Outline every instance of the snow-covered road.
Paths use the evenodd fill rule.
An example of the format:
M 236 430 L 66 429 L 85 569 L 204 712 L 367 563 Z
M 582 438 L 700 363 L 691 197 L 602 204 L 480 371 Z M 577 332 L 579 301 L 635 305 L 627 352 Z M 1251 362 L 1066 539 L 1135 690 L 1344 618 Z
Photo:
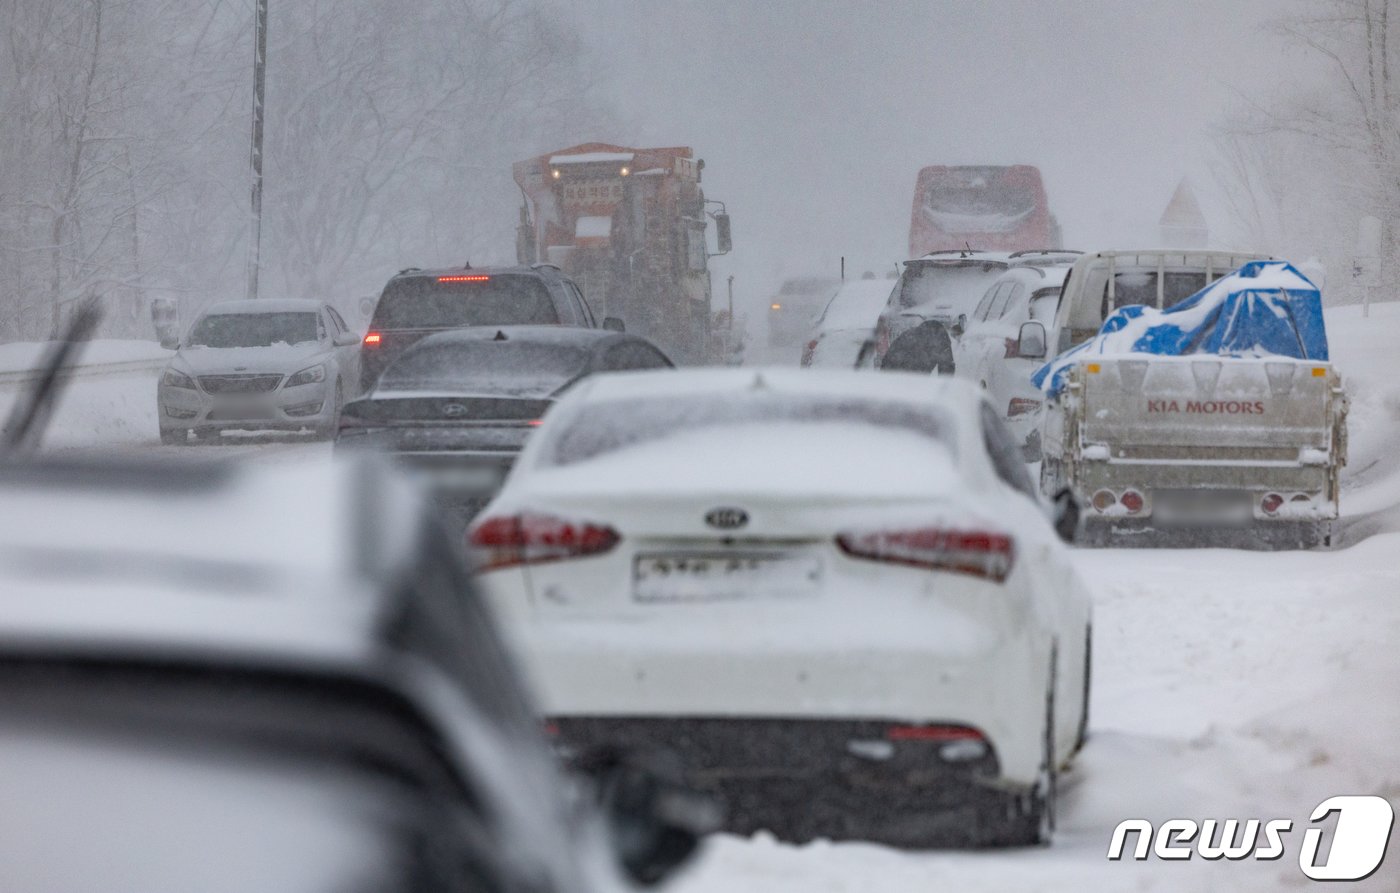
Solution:
M 1391 348 L 1400 325 L 1400 303 L 1375 307 L 1367 320 L 1354 307 L 1328 311 L 1333 352 L 1352 399 L 1350 463 L 1343 502 L 1344 532 L 1338 549 L 1303 553 L 1259 553 L 1223 550 L 1082 550 L 1076 554 L 1096 601 L 1091 740 L 1065 783 L 1059 833 L 1054 847 L 1006 852 L 907 853 L 860 843 L 780 844 L 769 838 L 719 837 L 673 889 L 679 893 L 898 891 L 1276 891 L 1309 886 L 1296 864 L 1302 832 L 1315 805 L 1336 794 L 1380 794 L 1400 807 L 1400 536 L 1400 357 Z M 211 448 L 161 447 L 156 437 L 153 379 L 117 378 L 78 385 L 60 410 L 50 443 L 54 448 L 87 450 L 101 446 L 181 457 L 243 454 L 291 456 L 328 451 L 326 444 L 268 437 Z M 1109 862 L 1105 857 L 1113 827 L 1129 818 L 1291 819 L 1284 858 L 1274 862 Z M 1380 872 L 1349 889 L 1400 892 L 1399 833 Z

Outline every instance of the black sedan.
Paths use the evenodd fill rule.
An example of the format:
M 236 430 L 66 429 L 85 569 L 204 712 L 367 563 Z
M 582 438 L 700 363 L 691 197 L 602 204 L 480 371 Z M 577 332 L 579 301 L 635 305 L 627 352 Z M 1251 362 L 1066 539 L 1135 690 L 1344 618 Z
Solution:
M 435 334 L 414 344 L 384 371 L 372 393 L 343 407 L 336 442 L 337 449 L 368 448 L 392 453 L 411 465 L 430 473 L 441 488 L 467 496 L 488 494 L 498 486 L 529 435 L 554 400 L 576 382 L 594 373 L 674 367 L 670 359 L 644 338 L 606 330 L 551 326 L 509 326 L 455 330 Z

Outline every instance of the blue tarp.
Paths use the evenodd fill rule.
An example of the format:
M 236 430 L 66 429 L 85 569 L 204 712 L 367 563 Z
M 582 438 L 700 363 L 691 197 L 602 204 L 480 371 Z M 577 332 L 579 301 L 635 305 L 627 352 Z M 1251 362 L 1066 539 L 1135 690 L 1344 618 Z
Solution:
M 1328 352 L 1320 290 L 1292 265 L 1281 261 L 1254 261 L 1171 307 L 1160 311 L 1147 306 L 1126 306 L 1109 315 L 1097 336 L 1056 357 L 1032 375 L 1032 383 L 1052 397 L 1062 389 L 1070 367 L 1085 356 L 1136 353 L 1171 356 L 1202 354 L 1238 357 L 1281 356 L 1303 359 L 1328 360 Z

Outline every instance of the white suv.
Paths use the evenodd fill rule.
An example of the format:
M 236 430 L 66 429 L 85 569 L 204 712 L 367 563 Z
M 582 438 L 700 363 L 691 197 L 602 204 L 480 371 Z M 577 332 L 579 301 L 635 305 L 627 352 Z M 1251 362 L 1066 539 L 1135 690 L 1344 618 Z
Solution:
M 1053 323 L 1069 264 L 1050 266 L 1024 266 L 1010 269 L 992 283 L 967 320 L 963 334 L 952 344 L 957 376 L 977 382 L 986 390 L 990 401 L 1015 436 L 1028 462 L 1039 459 L 1039 423 L 1043 396 L 1029 378 L 1047 360 L 1048 329 Z

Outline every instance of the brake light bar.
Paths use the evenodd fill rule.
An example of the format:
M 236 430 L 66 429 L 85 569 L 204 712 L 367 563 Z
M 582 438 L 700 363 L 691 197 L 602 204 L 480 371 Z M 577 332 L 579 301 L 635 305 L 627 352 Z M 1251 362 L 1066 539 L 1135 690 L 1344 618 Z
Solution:
M 376 346 L 380 344 L 382 340 L 382 336 L 376 332 L 371 332 L 364 335 L 363 343 L 368 346 Z
M 1013 417 L 1038 411 L 1041 406 L 1041 401 L 1028 398 L 1014 397 L 1010 399 L 1008 406 L 1008 416 Z
M 889 727 L 886 731 L 886 739 L 890 741 L 918 741 L 941 742 L 969 740 L 985 740 L 983 734 L 975 729 L 962 726 L 938 725 L 898 725 Z
M 491 570 L 599 555 L 612 550 L 620 541 L 620 535 L 611 527 L 598 523 L 571 521 L 544 514 L 524 513 L 517 515 L 486 518 L 473 525 L 467 535 L 467 545 L 473 552 L 478 570 Z
M 946 571 L 978 577 L 1001 583 L 1008 577 L 1014 564 L 1015 544 L 1011 535 L 992 531 L 962 530 L 930 527 L 905 530 L 884 530 L 865 532 L 843 532 L 836 537 L 837 546 L 848 556 L 859 559 L 886 562 L 924 569 Z
M 475 282 L 480 282 L 489 281 L 491 277 L 488 275 L 458 275 L 454 276 L 446 276 L 438 277 L 437 282 L 442 283 Z

